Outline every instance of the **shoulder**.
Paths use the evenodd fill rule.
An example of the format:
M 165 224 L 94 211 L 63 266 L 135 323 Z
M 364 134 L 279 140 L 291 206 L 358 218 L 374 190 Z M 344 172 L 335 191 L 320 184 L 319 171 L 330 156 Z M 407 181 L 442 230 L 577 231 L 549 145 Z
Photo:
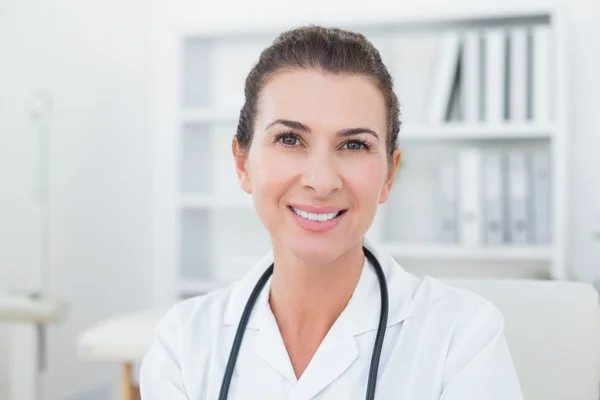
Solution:
M 366 245 L 373 251 L 386 273 L 390 295 L 390 313 L 399 312 L 407 317 L 409 325 L 418 330 L 434 328 L 438 339 L 452 337 L 459 334 L 468 327 L 474 327 L 479 324 L 488 329 L 497 331 L 503 329 L 504 321 L 502 314 L 496 306 L 478 293 L 452 284 L 452 281 L 428 276 L 418 276 L 404 269 L 386 250 L 367 240 Z
M 219 289 L 178 302 L 172 306 L 157 324 L 157 332 L 176 330 L 181 340 L 188 339 L 195 342 L 203 339 L 205 344 L 207 337 L 220 334 L 224 326 L 229 326 L 236 316 L 241 313 L 246 300 L 253 288 L 255 283 L 271 263 L 272 253 L 268 252 L 265 256 L 258 261 L 246 274 L 239 279 Z
M 176 360 L 181 360 L 190 348 L 197 342 L 206 343 L 211 341 L 220 334 L 220 329 L 233 285 L 206 294 L 179 301 L 167 308 L 155 324 L 151 347 L 145 358 L 151 358 L 152 354 L 163 353 Z
M 218 320 L 221 309 L 226 302 L 229 287 L 209 294 L 180 301 L 168 308 L 156 322 L 150 347 L 143 358 L 140 368 L 140 387 L 144 398 L 148 397 L 153 399 L 164 398 L 184 398 L 186 392 L 183 375 L 187 361 L 186 355 L 190 354 L 189 343 L 192 337 L 196 336 L 203 341 L 214 331 L 211 319 Z
M 164 329 L 176 330 L 182 333 L 189 331 L 197 331 L 198 327 L 207 329 L 216 323 L 221 323 L 230 298 L 235 283 L 228 286 L 205 294 L 192 297 L 178 302 L 171 306 L 158 322 L 157 326 L 157 330 Z
M 519 381 L 505 334 L 504 316 L 494 304 L 479 294 L 449 283 L 426 277 L 417 284 L 415 293 L 416 315 L 427 321 L 423 326 L 428 326 L 427 332 L 432 333 L 442 340 L 440 348 L 444 353 L 443 372 L 443 398 L 454 399 L 475 398 L 498 399 L 522 399 Z
M 391 300 L 399 302 L 402 306 L 390 305 L 399 309 L 410 308 L 410 319 L 415 322 L 427 320 L 428 323 L 433 322 L 440 328 L 463 324 L 484 318 L 493 323 L 503 324 L 503 318 L 499 310 L 489 301 L 479 294 L 452 284 L 448 281 L 426 275 L 418 276 L 404 269 L 400 263 L 384 248 L 369 240 L 365 239 L 365 244 L 374 254 L 379 261 L 387 277 Z

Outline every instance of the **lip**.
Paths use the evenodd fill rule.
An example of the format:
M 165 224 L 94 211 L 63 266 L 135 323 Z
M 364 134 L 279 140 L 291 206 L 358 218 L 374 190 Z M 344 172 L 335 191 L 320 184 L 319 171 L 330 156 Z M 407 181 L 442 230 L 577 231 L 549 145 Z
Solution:
M 325 214 L 332 213 L 340 211 L 345 210 L 345 208 L 323 207 L 297 203 L 290 203 L 289 206 L 301 210 L 311 213 L 320 214 Z
M 307 231 L 319 233 L 324 233 L 333 230 L 340 222 L 342 218 L 345 218 L 345 213 L 334 218 L 326 221 L 315 221 L 306 219 L 302 217 L 295 213 L 292 209 L 288 207 L 289 212 L 297 225 L 301 228 Z M 333 213 L 334 212 L 340 209 L 334 209 Z

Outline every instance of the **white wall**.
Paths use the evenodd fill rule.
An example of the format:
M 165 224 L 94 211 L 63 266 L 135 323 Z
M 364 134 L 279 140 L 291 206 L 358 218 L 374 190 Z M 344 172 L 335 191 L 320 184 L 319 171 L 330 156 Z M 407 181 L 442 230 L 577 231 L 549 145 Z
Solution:
M 564 0 L 564 4 L 571 16 L 570 21 L 572 25 L 572 38 L 571 66 L 573 91 L 571 95 L 572 103 L 572 138 L 570 154 L 571 161 L 570 178 L 572 182 L 570 215 L 571 225 L 570 256 L 577 278 L 589 282 L 595 282 L 600 288 L 600 242 L 589 239 L 592 232 L 600 232 L 600 159 L 597 154 L 600 147 L 600 114 L 598 110 L 598 94 L 600 90 L 600 45 L 597 39 L 600 35 L 600 27 L 598 23 L 600 15 L 600 3 L 596 0 L 580 0 L 572 2 Z
M 151 267 L 152 113 L 152 34 L 164 24 L 187 22 L 200 25 L 252 20 L 256 21 L 293 16 L 296 20 L 343 14 L 365 16 L 366 2 L 345 0 L 289 2 L 272 0 L 201 2 L 197 0 L 129 1 L 107 0 L 92 2 L 61 0 L 8 0 L 0 3 L 0 245 L 0 286 L 30 284 L 36 256 L 27 250 L 35 235 L 27 184 L 31 171 L 27 170 L 27 156 L 31 142 L 27 125 L 25 102 L 30 91 L 40 88 L 52 89 L 55 97 L 55 111 L 53 120 L 52 201 L 53 238 L 52 245 L 52 288 L 73 302 L 73 308 L 66 323 L 51 330 L 50 374 L 47 381 L 47 400 L 73 400 L 115 377 L 111 366 L 97 366 L 76 360 L 74 344 L 76 334 L 88 324 L 113 313 L 146 306 L 151 300 L 149 271 Z M 573 103 L 571 149 L 570 257 L 577 278 L 590 281 L 600 274 L 600 244 L 590 240 L 591 230 L 600 228 L 600 158 L 596 157 L 600 142 L 600 114 L 596 109 L 600 77 L 600 50 L 595 39 L 600 37 L 598 0 L 560 0 L 568 16 L 571 38 L 572 99 Z M 378 14 L 411 12 L 415 7 L 451 11 L 474 7 L 493 9 L 496 0 L 422 0 L 418 2 L 371 0 L 367 3 Z M 0 398 L 4 398 L 3 381 L 6 373 L 3 344 L 7 336 L 0 328 Z M 505 5 L 520 5 L 524 0 L 504 0 Z
M 97 365 L 81 361 L 76 357 L 75 336 L 90 323 L 117 312 L 145 307 L 151 302 L 151 279 L 147 278 L 151 263 L 152 162 L 151 89 L 152 58 L 149 33 L 154 25 L 156 3 L 145 0 L 129 1 L 12 0 L 0 2 L 0 285 L 27 288 L 34 285 L 36 254 L 30 250 L 36 239 L 34 204 L 29 196 L 33 174 L 32 167 L 34 136 L 28 124 L 26 103 L 30 92 L 39 89 L 50 90 L 54 96 L 54 114 L 52 119 L 51 204 L 52 235 L 51 252 L 51 289 L 71 302 L 72 306 L 67 320 L 49 332 L 49 372 L 45 380 L 47 400 L 75 399 L 108 383 L 117 373 L 112 365 Z M 0 324 L 0 399 L 6 398 L 6 328 Z

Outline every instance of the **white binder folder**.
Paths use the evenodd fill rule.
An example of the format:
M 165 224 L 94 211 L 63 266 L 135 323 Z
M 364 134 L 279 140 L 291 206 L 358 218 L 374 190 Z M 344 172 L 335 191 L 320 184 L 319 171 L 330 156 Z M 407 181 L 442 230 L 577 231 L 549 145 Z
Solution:
M 389 68 L 394 80 L 394 85 L 400 104 L 400 110 L 403 121 L 409 125 L 423 124 L 422 116 L 427 105 L 426 97 L 436 60 L 436 54 L 439 40 L 436 35 L 428 34 L 416 34 L 398 38 L 391 41 L 390 52 L 391 65 Z
M 439 43 L 432 73 L 427 91 L 426 106 L 424 110 L 424 118 L 425 123 L 439 124 L 445 122 L 450 111 L 452 92 L 454 85 L 460 58 L 461 38 L 458 33 L 450 31 L 442 34 Z
M 550 83 L 549 79 L 550 59 L 550 47 L 549 28 L 546 26 L 535 26 L 532 31 L 533 39 L 533 57 L 532 74 L 533 84 L 532 88 L 533 92 L 532 100 L 533 114 L 533 119 L 537 122 L 546 123 L 550 118 Z
M 465 245 L 470 246 L 476 246 L 482 244 L 481 203 L 481 181 L 482 175 L 481 154 L 480 150 L 473 148 L 467 148 L 461 150 L 458 154 L 459 190 L 460 242 Z
M 501 123 L 505 118 L 506 82 L 505 76 L 506 48 L 506 37 L 505 30 L 500 28 L 491 28 L 485 31 L 485 77 L 484 81 L 485 101 L 485 120 L 489 123 Z
M 503 189 L 504 185 L 503 172 L 504 168 L 503 163 L 504 158 L 502 152 L 491 152 L 484 155 L 483 162 L 483 201 L 484 229 L 485 243 L 491 245 L 498 245 L 503 243 L 505 230 L 504 221 L 504 200 L 505 194 Z
M 522 27 L 516 27 L 511 29 L 510 36 L 510 56 L 509 85 L 509 119 L 513 122 L 524 122 L 527 118 L 527 85 L 528 57 L 527 53 L 528 49 L 528 33 L 526 28 Z
M 439 172 L 441 221 L 440 234 L 440 241 L 444 243 L 456 243 L 458 238 L 457 231 L 457 201 L 456 160 L 452 158 L 441 163 Z
M 551 209 L 550 156 L 548 151 L 537 151 L 531 154 L 532 184 L 532 189 L 533 231 L 533 242 L 537 244 L 548 244 L 551 240 Z
M 508 237 L 510 242 L 514 244 L 527 244 L 530 239 L 530 229 L 531 219 L 529 206 L 530 204 L 530 191 L 528 153 L 522 150 L 513 150 L 508 153 L 507 168 L 508 173 L 507 186 L 508 195 L 507 199 L 508 209 Z
M 465 122 L 473 123 L 478 122 L 482 119 L 482 108 L 483 103 L 482 94 L 482 66 L 481 48 L 482 44 L 480 31 L 476 30 L 472 30 L 464 33 L 463 39 L 462 68 L 461 84 L 462 88 L 463 113 Z

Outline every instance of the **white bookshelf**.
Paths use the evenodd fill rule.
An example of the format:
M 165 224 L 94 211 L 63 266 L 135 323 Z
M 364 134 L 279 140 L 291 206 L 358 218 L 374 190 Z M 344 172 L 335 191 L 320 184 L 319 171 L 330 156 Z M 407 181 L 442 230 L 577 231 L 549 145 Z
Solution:
M 455 245 L 442 245 L 407 244 L 389 243 L 383 242 L 382 245 L 384 249 L 394 256 L 415 260 L 481 261 L 488 262 L 503 262 L 507 261 L 532 262 L 551 262 L 554 256 L 551 246 L 500 246 L 474 247 Z
M 230 209 L 252 209 L 253 206 L 251 198 L 239 198 L 220 197 L 196 195 L 181 196 L 181 207 L 185 209 L 221 209 L 225 210 Z
M 220 281 L 212 279 L 184 279 L 179 282 L 179 296 L 184 297 L 193 296 L 199 293 L 205 293 L 211 291 L 216 290 L 230 284 L 233 280 L 222 280 Z
M 566 38 L 560 14 L 554 9 L 524 9 L 442 16 L 434 14 L 382 19 L 371 18 L 362 24 L 339 21 L 320 21 L 327 25 L 343 26 L 364 32 L 380 50 L 397 83 L 401 103 L 406 107 L 399 139 L 408 167 L 401 169 L 391 199 L 379 209 L 377 218 L 368 234 L 406 266 L 421 262 L 478 264 L 493 263 L 510 265 L 542 264 L 552 278 L 563 279 L 568 275 L 565 260 L 565 212 L 568 194 L 565 189 L 567 142 Z M 270 248 L 269 237 L 254 212 L 252 198 L 240 189 L 231 154 L 231 145 L 243 99 L 243 81 L 262 49 L 282 30 L 303 22 L 290 25 L 218 27 L 196 29 L 178 28 L 161 38 L 156 125 L 158 130 L 156 141 L 155 272 L 158 302 L 163 303 L 222 287 L 243 274 Z M 445 35 L 458 34 L 464 47 L 464 32 L 486 32 L 491 28 L 533 27 L 544 26 L 549 28 L 548 88 L 550 118 L 529 118 L 520 120 L 466 121 L 466 108 L 454 110 L 449 120 L 422 120 L 423 109 L 413 105 L 431 105 L 431 87 L 415 86 L 419 82 L 440 81 L 429 76 L 416 76 L 423 69 L 419 64 L 411 68 L 409 60 L 433 55 L 428 40 L 434 38 L 437 47 Z M 454 155 L 466 146 L 488 151 L 519 149 L 543 149 L 549 153 L 552 161 L 551 210 L 548 221 L 552 234 L 550 242 L 493 245 L 440 242 L 436 237 L 439 213 L 434 177 L 438 160 Z M 396 79 L 402 68 L 416 83 Z M 467 64 L 461 51 L 461 71 Z M 441 67 L 434 64 L 431 74 Z

